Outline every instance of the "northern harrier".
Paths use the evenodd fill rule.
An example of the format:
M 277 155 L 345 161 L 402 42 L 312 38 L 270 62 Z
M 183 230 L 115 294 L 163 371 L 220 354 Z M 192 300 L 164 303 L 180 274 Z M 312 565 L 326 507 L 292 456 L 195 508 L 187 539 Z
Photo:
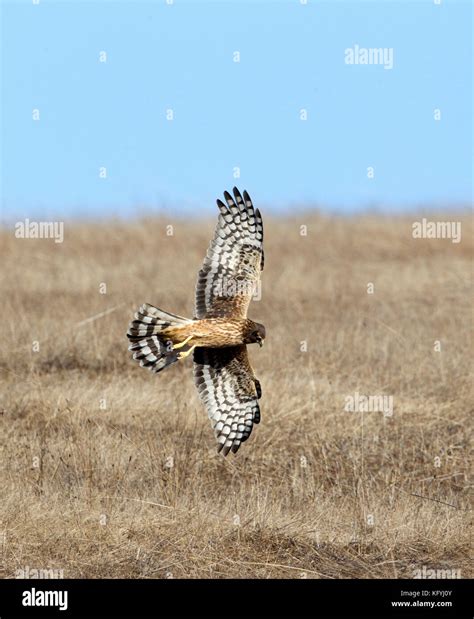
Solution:
M 206 408 L 218 441 L 218 450 L 227 455 L 230 450 L 235 453 L 251 433 L 253 425 L 261 421 L 258 400 L 261 396 L 261 387 L 249 362 L 246 344 L 257 343 L 261 346 L 265 337 L 265 327 L 247 318 L 248 306 L 258 285 L 264 262 L 262 219 L 259 210 L 254 208 L 248 193 L 244 191 L 243 195 L 234 187 L 232 197 L 228 192 L 224 193 L 226 203 L 216 200 L 220 212 L 214 235 L 199 273 L 196 287 L 194 319 L 189 319 L 169 313 L 148 304 L 141 305 L 127 333 L 133 358 L 156 373 L 194 352 L 194 378 L 200 397 Z

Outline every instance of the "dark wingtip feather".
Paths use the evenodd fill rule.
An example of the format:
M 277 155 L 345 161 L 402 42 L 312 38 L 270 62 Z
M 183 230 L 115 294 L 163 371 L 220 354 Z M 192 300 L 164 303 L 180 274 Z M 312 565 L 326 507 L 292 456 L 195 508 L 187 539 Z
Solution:
M 216 202 L 220 212 L 223 215 L 225 215 L 229 213 L 229 210 L 227 206 L 219 199 L 217 199 Z
M 236 204 L 235 203 L 233 198 L 231 195 L 228 191 L 224 191 L 224 196 L 228 203 L 227 206 L 229 207 L 231 207 Z
M 231 448 L 231 446 L 223 446 L 221 451 L 224 456 L 227 456 Z
M 262 237 L 261 240 L 263 242 L 264 231 L 263 224 L 263 219 L 259 210 L 260 209 L 256 209 L 255 211 L 256 217 L 259 221 L 258 222 L 258 227 L 260 231 L 261 237 Z M 263 261 L 263 253 L 262 255 L 262 263 Z M 263 271 L 263 266 L 262 269 Z

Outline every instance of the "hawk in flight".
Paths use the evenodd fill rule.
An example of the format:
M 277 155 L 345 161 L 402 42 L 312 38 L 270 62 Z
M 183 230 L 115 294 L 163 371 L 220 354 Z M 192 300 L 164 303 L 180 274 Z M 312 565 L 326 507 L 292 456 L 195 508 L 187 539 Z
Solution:
M 194 318 L 190 319 L 166 312 L 149 304 L 141 305 L 127 333 L 134 359 L 153 372 L 158 372 L 193 353 L 195 383 L 202 401 L 206 408 L 218 441 L 218 451 L 226 455 L 231 451 L 235 453 L 251 433 L 254 424 L 260 423 L 260 413 L 258 400 L 261 396 L 261 388 L 248 359 L 246 344 L 257 343 L 262 347 L 266 327 L 247 318 L 247 311 L 252 297 L 259 283 L 264 262 L 262 218 L 258 209 L 254 209 L 251 199 L 245 190 L 243 195 L 234 187 L 232 197 L 228 192 L 224 192 L 225 202 L 216 200 L 220 212 L 214 235 L 199 273 L 196 286 Z

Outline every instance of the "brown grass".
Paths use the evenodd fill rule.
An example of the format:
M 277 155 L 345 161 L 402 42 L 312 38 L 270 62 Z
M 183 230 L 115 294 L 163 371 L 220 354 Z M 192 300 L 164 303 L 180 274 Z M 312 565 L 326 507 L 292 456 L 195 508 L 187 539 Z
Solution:
M 12 577 L 18 569 L 62 569 L 64 577 L 149 577 L 350 578 L 411 577 L 417 567 L 457 569 L 468 578 L 468 430 L 472 412 L 468 373 L 470 365 L 470 223 L 463 218 L 463 241 L 457 245 L 448 240 L 413 240 L 410 218 L 390 219 L 374 216 L 348 220 L 300 215 L 284 220 L 266 218 L 266 258 L 261 301 L 252 303 L 249 316 L 267 325 L 267 340 L 263 349 L 252 348 L 252 360 L 263 389 L 262 422 L 236 456 L 217 456 L 212 430 L 193 386 L 191 360 L 155 376 L 130 361 L 125 333 L 133 311 L 144 301 L 183 315 L 191 315 L 195 278 L 215 223 L 151 220 L 133 223 L 66 224 L 64 243 L 15 239 L 11 230 L 0 233 L 2 270 L 0 289 L 2 301 L 0 370 L 2 399 L 1 503 L 3 576 Z M 369 395 L 386 394 L 394 397 L 394 416 L 344 411 L 345 397 L 356 392 Z M 308 237 L 299 236 L 299 225 L 308 224 Z M 174 236 L 166 236 L 166 224 L 174 224 Z M 367 282 L 374 282 L 375 294 L 367 294 Z M 442 352 L 434 352 L 434 340 L 441 340 Z M 88 322 L 83 321 L 108 310 L 112 312 Z M 32 352 L 33 341 L 39 341 L 39 352 Z M 108 293 L 98 292 L 102 281 Z

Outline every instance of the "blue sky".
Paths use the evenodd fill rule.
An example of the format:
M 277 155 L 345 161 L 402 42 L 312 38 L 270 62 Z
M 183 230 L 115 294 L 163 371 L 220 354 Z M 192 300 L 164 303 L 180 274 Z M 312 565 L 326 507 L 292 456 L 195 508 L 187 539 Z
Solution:
M 392 210 L 423 205 L 460 205 L 472 200 L 472 7 L 470 1 L 351 2 L 287 1 L 223 2 L 179 1 L 62 1 L 2 0 L 2 75 L 1 144 L 2 218 L 137 215 L 146 210 L 169 208 L 197 213 L 213 208 L 215 198 L 234 184 L 247 189 L 258 204 L 277 208 L 311 204 L 347 213 L 372 206 Z M 346 50 L 360 47 L 393 49 L 393 66 L 345 64 Z M 106 167 L 107 178 L 100 178 L 100 167 Z M 441 120 L 434 119 L 434 109 L 440 109 Z M 33 120 L 33 109 L 39 110 L 39 120 Z M 167 110 L 173 110 L 173 120 L 167 120 Z M 301 120 L 301 110 L 306 110 L 307 120 Z M 107 62 L 98 61 L 105 50 Z M 370 165 L 375 178 L 367 178 Z

